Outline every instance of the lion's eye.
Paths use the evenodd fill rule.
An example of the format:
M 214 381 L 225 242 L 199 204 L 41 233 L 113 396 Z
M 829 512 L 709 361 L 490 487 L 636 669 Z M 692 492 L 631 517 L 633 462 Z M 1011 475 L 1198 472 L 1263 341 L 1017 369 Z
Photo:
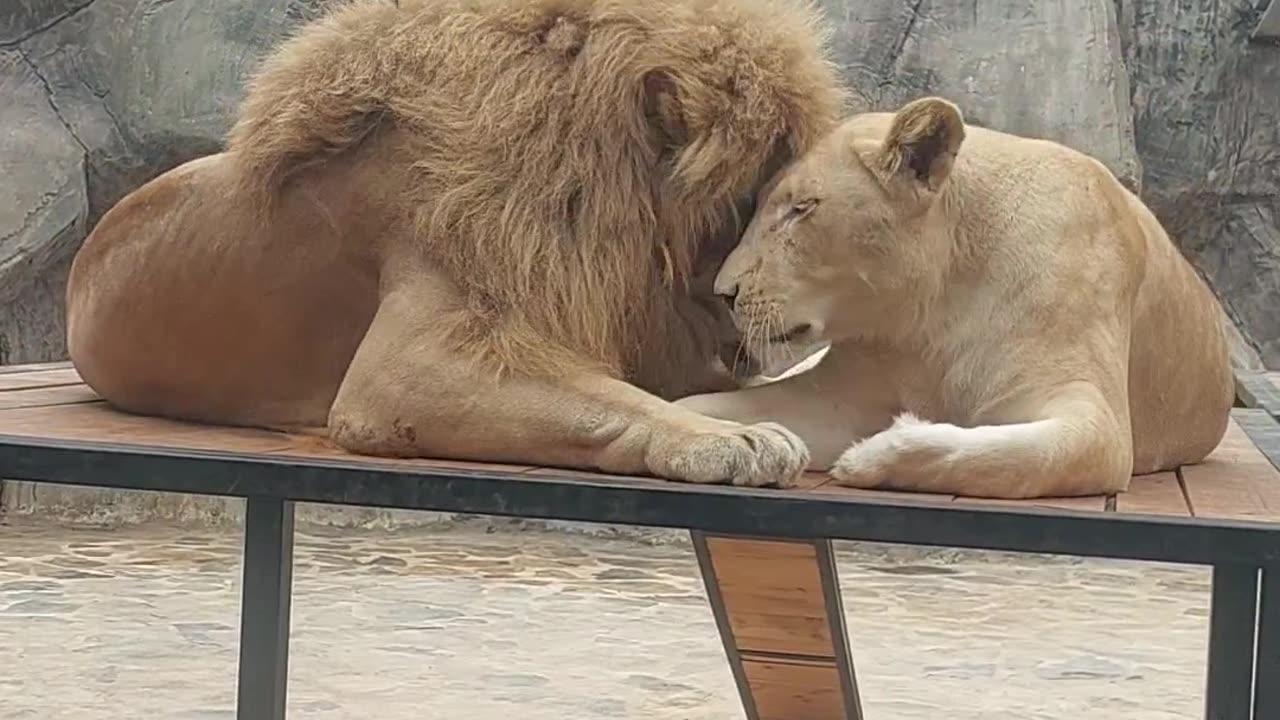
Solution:
M 817 206 L 819 202 L 817 198 L 811 198 L 796 202 L 790 208 L 787 213 L 787 219 L 792 220 L 801 218 L 812 212 Z

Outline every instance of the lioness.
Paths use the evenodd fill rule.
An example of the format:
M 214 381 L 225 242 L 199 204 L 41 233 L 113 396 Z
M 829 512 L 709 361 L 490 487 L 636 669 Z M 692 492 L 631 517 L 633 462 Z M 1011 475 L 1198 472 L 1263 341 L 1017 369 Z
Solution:
M 966 126 L 957 107 L 942 99 L 926 97 L 891 113 L 855 115 L 788 169 L 765 195 L 751 224 L 716 278 L 716 290 L 730 300 L 739 323 L 761 347 L 775 353 L 796 342 L 831 341 L 827 356 L 812 370 L 766 386 L 684 399 L 683 406 L 735 422 L 781 422 L 806 440 L 816 468 L 829 469 L 837 482 L 848 486 L 1009 498 L 1110 493 L 1125 490 L 1130 477 L 1200 460 L 1221 441 L 1233 397 L 1233 377 L 1215 299 L 1148 209 L 1099 162 L 1059 144 Z
M 745 425 L 709 418 L 667 401 L 687 394 L 735 387 L 733 322 L 710 286 L 769 176 L 835 126 L 843 99 L 816 11 L 801 3 L 772 0 L 357 0 L 303 29 L 268 60 L 250 87 L 226 151 L 173 169 L 127 196 L 103 217 L 75 259 L 67 294 L 70 356 L 86 382 L 114 406 L 131 412 L 218 423 L 290 429 L 319 428 L 354 452 L 560 465 L 697 482 L 772 483 L 797 476 L 809 459 L 801 441 L 776 424 Z

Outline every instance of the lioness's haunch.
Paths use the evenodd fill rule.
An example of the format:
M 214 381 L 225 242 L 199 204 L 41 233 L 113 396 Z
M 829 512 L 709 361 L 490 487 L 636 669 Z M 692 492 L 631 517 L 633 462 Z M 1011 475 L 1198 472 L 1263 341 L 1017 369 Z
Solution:
M 799 342 L 832 341 L 826 357 L 812 370 L 769 385 L 680 401 L 690 409 L 741 422 L 777 421 L 798 433 L 809 446 L 814 463 L 844 485 L 1007 498 L 1099 494 L 1125 490 L 1130 476 L 1202 460 L 1222 439 L 1233 397 L 1232 374 L 1217 301 L 1145 206 L 1098 161 L 1057 144 L 964 125 L 958 109 L 944 100 L 926 97 L 897 112 L 859 115 L 849 120 L 786 171 L 764 198 L 742 241 L 716 278 L 717 291 L 732 299 L 739 323 L 772 354 Z
M 359 0 L 306 27 L 268 60 L 250 88 L 225 152 L 174 168 L 126 197 L 105 215 L 76 257 L 68 288 L 68 340 L 72 359 L 88 384 L 116 407 L 139 413 L 219 423 L 286 428 L 323 426 L 339 444 L 357 452 L 563 465 L 700 482 L 785 483 L 803 470 L 807 452 L 791 433 L 772 424 L 744 425 L 704 417 L 667 401 L 689 393 L 735 387 L 736 332 L 710 281 L 742 230 L 757 191 L 774 172 L 828 131 L 838 117 L 842 94 L 812 9 L 780 0 Z

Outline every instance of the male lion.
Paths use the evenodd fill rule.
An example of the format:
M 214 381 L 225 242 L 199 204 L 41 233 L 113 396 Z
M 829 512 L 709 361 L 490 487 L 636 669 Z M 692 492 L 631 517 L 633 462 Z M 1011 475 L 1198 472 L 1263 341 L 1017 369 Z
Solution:
M 738 422 L 778 421 L 805 439 L 817 468 L 830 468 L 836 482 L 850 486 L 1007 498 L 1113 493 L 1126 489 L 1130 476 L 1199 461 L 1223 437 L 1234 390 L 1217 302 L 1147 208 L 1096 160 L 1057 144 L 964 125 L 960 112 L 945 100 L 926 97 L 892 113 L 863 114 L 849 120 L 781 175 L 716 279 L 716 290 L 732 300 L 738 323 L 772 353 L 798 341 L 831 340 L 827 355 L 813 370 L 764 386 L 682 400 L 685 407 Z
M 235 425 L 302 429 L 324 427 L 337 443 L 355 452 L 560 465 L 689 481 L 768 485 L 795 477 L 808 461 L 803 444 L 778 425 L 740 425 L 703 416 L 668 402 L 678 396 L 731 387 L 735 337 L 727 309 L 712 293 L 710 280 L 740 234 L 763 182 L 833 127 L 844 99 L 812 8 L 778 0 L 357 0 L 303 30 L 270 58 L 251 86 L 225 152 L 181 165 L 133 192 L 105 215 L 76 258 L 68 289 L 69 353 L 86 382 L 116 407 L 137 413 Z

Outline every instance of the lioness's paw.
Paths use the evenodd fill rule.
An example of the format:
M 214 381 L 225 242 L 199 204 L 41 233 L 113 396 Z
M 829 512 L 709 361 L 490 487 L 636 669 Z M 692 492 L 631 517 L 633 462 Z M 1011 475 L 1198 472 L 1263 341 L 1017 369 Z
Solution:
M 828 471 L 838 485 L 863 489 L 887 488 L 892 484 L 895 475 L 909 469 L 909 463 L 904 462 L 928 447 L 931 433 L 940 427 L 921 420 L 907 413 L 897 417 L 890 428 L 855 443 L 844 451 Z
M 887 468 L 886 447 L 876 447 L 882 443 L 873 443 L 874 438 L 857 443 L 844 452 L 830 468 L 829 473 L 837 485 L 862 489 L 877 489 L 887 480 Z
M 789 487 L 794 485 L 809 464 L 809 451 L 799 437 L 780 425 L 771 422 L 745 426 L 727 424 L 723 430 L 697 433 L 680 439 L 651 459 L 651 469 L 660 476 L 679 481 L 710 484 L 729 484 L 755 487 L 766 486 Z

